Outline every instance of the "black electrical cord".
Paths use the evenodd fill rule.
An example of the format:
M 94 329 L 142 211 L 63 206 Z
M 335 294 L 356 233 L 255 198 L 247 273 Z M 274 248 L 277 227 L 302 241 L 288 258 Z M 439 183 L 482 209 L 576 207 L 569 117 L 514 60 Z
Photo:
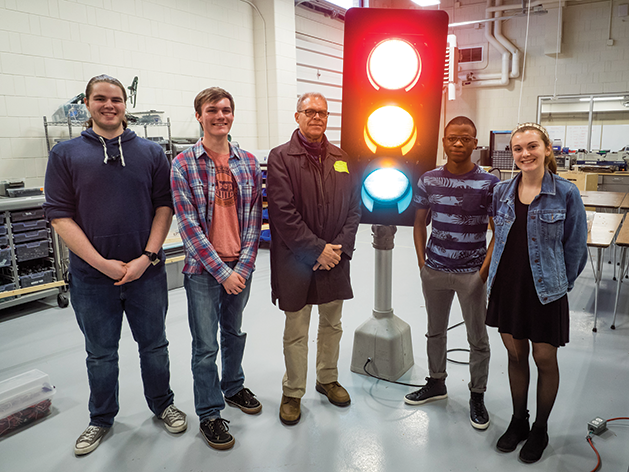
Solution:
M 388 380 L 377 376 L 367 371 L 367 366 L 372 360 L 371 358 L 367 358 L 367 360 L 364 365 L 363 370 L 365 374 L 373 378 L 395 384 L 407 386 L 420 388 L 425 387 L 425 384 L 420 385 Z M 447 352 L 470 352 L 469 349 L 456 348 L 454 349 L 447 350 Z M 447 358 L 448 361 L 458 364 L 467 365 L 469 364 L 469 362 L 457 361 Z M 463 321 L 459 323 L 452 326 L 447 329 L 448 331 L 463 324 Z
M 447 353 L 452 352 L 470 352 L 470 350 L 469 349 L 459 348 L 453 348 L 455 349 L 450 349 L 446 351 Z M 465 365 L 469 365 L 469 362 L 461 361 L 457 361 L 449 358 L 445 358 L 449 361 L 456 364 Z M 448 328 L 447 331 L 448 331 L 461 325 L 465 323 L 462 321 Z
M 419 385 L 406 383 L 395 381 L 388 380 L 374 375 L 367 371 L 367 366 L 372 360 L 371 358 L 367 358 L 367 360 L 363 367 L 365 374 L 369 376 L 378 380 L 381 380 L 396 384 L 401 385 L 420 388 L 424 387 L 426 385 Z
M 599 468 L 601 465 L 601 457 L 598 451 L 594 445 L 592 439 L 592 434 L 594 434 L 590 431 L 586 437 L 586 439 L 594 451 L 597 457 L 597 463 L 594 469 L 591 470 L 591 472 L 596 472 Z M 629 417 L 618 417 L 616 418 L 609 419 L 605 422 L 609 422 L 619 420 L 629 420 Z

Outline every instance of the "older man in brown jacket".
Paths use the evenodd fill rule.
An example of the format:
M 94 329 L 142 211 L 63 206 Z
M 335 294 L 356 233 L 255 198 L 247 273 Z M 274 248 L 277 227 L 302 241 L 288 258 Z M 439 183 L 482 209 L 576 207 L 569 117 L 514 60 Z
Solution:
M 290 141 L 272 150 L 268 159 L 267 189 L 271 235 L 271 272 L 272 298 L 286 314 L 283 342 L 286 371 L 283 380 L 283 394 L 280 409 L 280 419 L 284 424 L 295 425 L 300 419 L 300 401 L 306 390 L 308 343 L 308 332 L 312 305 L 318 305 L 319 323 L 317 346 L 317 369 L 316 390 L 326 396 L 333 405 L 346 406 L 350 404 L 349 394 L 338 382 L 337 364 L 342 333 L 341 317 L 343 300 L 353 298 L 350 280 L 350 262 L 354 249 L 355 237 L 360 219 L 359 195 L 355 180 L 348 170 L 346 153 L 327 141 L 325 134 L 328 116 L 327 101 L 323 95 L 316 93 L 306 93 L 299 98 L 295 118 L 300 128 L 293 133 Z

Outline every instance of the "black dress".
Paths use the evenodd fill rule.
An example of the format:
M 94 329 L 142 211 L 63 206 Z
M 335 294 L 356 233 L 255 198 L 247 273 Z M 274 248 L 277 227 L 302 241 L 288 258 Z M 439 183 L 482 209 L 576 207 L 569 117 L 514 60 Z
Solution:
M 487 313 L 486 325 L 498 328 L 499 332 L 511 334 L 515 339 L 526 339 L 536 342 L 548 343 L 556 347 L 563 346 L 569 341 L 569 311 L 567 295 L 546 305 L 541 304 L 535 289 L 529 258 L 527 239 L 527 220 L 528 206 L 520 202 L 517 190 L 516 192 L 516 219 L 511 228 L 499 264 L 491 292 Z

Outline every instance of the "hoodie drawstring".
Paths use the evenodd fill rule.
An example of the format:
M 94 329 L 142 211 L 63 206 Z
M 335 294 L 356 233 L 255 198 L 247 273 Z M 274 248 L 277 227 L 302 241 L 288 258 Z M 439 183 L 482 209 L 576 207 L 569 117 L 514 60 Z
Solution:
M 104 163 L 107 164 L 109 159 L 106 143 L 102 136 L 98 136 L 99 139 L 103 147 L 104 151 Z M 121 162 L 123 167 L 126 166 L 123 153 L 121 142 L 121 136 L 118 137 L 118 142 L 120 154 Z
M 101 136 L 98 136 L 99 140 L 100 140 L 104 150 L 104 164 L 108 164 L 107 163 L 109 156 L 108 156 L 106 144 L 104 140 Z
M 119 149 L 120 153 L 121 161 L 123 167 L 126 166 L 123 153 L 121 142 L 121 136 L 119 136 L 118 139 Z

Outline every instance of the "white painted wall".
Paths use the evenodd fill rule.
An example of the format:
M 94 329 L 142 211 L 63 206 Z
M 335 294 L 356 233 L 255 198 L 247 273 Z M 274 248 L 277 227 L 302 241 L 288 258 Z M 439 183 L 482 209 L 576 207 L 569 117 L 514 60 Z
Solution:
M 25 177 L 28 185 L 42 185 L 46 160 L 42 115 L 51 116 L 58 106 L 83 90 L 89 77 L 106 72 L 129 85 L 136 74 L 139 78 L 137 110 L 162 109 L 173 123 L 173 136 L 198 136 L 198 126 L 194 118 L 192 101 L 198 91 L 213 84 L 224 87 L 236 97 L 236 120 L 232 133 L 245 149 L 264 149 L 285 141 L 294 127 L 294 104 L 298 90 L 295 63 L 295 30 L 342 42 L 342 25 L 336 20 L 305 12 L 291 0 L 251 0 L 266 18 L 268 61 L 264 62 L 260 45 L 262 21 L 251 5 L 242 0 L 0 0 L 0 180 Z M 562 52 L 556 64 L 558 73 L 555 83 L 555 57 L 544 54 L 555 25 L 548 25 L 544 15 L 531 17 L 524 79 L 513 79 L 508 87 L 464 89 L 455 102 L 446 102 L 443 123 L 458 115 L 467 115 L 477 123 L 480 145 L 488 145 L 490 130 L 511 129 L 518 121 L 535 120 L 538 95 L 629 92 L 629 18 L 616 16 L 617 7 L 628 0 L 613 0 L 611 35 L 615 45 L 607 46 L 611 2 L 571 2 L 564 8 Z M 442 5 L 454 22 L 484 18 L 485 2 L 462 0 L 456 9 L 454 0 L 443 0 Z M 505 21 L 503 32 L 523 52 L 525 43 L 526 17 Z M 454 28 L 461 47 L 486 43 L 483 30 L 472 27 Z M 491 48 L 487 72 L 500 72 L 500 61 L 497 52 Z M 260 83 L 268 75 L 268 87 Z
M 531 16 L 529 25 L 526 66 L 523 78 L 515 79 L 506 87 L 464 89 L 456 101 L 446 103 L 446 121 L 458 115 L 466 115 L 476 122 L 480 145 L 489 145 L 489 131 L 512 129 L 518 122 L 535 121 L 537 110 L 537 99 L 538 95 L 622 92 L 629 93 L 629 17 L 617 17 L 617 6 L 627 0 L 612 1 L 612 13 L 611 36 L 614 40 L 614 46 L 607 46 L 610 15 L 610 1 L 582 3 L 569 2 L 563 11 L 563 30 L 562 51 L 557 61 L 555 57 L 544 54 L 547 37 L 555 37 L 557 25 L 546 20 L 550 15 Z M 450 23 L 484 18 L 484 3 L 454 9 L 454 0 L 445 0 L 441 5 L 450 14 Z M 504 21 L 503 33 L 523 52 L 525 44 L 527 17 L 522 17 Z M 452 29 L 458 38 L 459 47 L 487 43 L 484 37 L 484 30 L 471 26 Z M 500 57 L 496 50 L 489 46 L 490 60 L 486 72 L 500 72 Z M 503 3 L 518 3 L 507 0 Z
M 199 128 L 194 116 L 193 99 L 201 89 L 211 86 L 222 86 L 235 96 L 236 118 L 232 134 L 244 148 L 258 148 L 254 73 L 253 10 L 251 6 L 238 0 L 2 0 L 0 6 L 0 179 L 26 178 L 27 185 L 42 185 L 47 157 L 42 116 L 50 117 L 59 105 L 83 91 L 90 77 L 103 73 L 117 77 L 127 87 L 137 74 L 139 78 L 136 110 L 158 109 L 171 119 L 173 136 L 199 136 Z M 64 128 L 52 128 L 52 135 L 68 135 Z M 166 129 L 151 129 L 157 135 L 166 135 Z

